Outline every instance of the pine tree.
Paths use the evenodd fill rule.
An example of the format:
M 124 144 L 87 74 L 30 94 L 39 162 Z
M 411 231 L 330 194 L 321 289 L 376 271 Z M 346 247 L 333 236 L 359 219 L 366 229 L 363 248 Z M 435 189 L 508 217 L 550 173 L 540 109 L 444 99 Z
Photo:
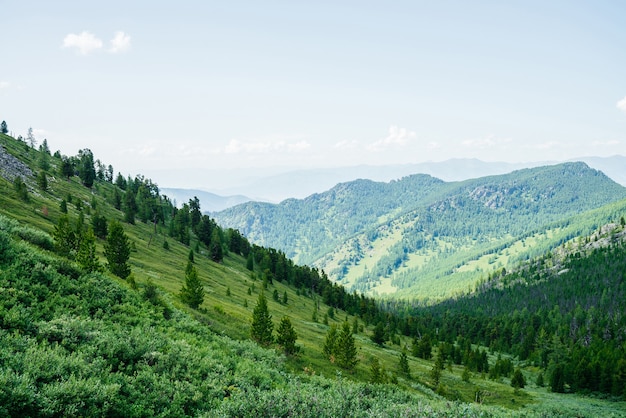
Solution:
M 246 268 L 250 271 L 253 271 L 254 269 L 254 259 L 253 254 L 251 251 L 248 255 L 246 264 Z
M 384 326 L 382 322 L 380 322 L 375 326 L 373 335 L 371 337 L 372 342 L 373 342 L 379 346 L 383 345 L 385 341 L 385 335 Z
M 269 346 L 273 341 L 273 327 L 272 318 L 268 310 L 267 301 L 263 292 L 262 291 L 258 298 L 257 303 L 253 311 L 251 334 L 253 339 L 263 346 Z
M 466 366 L 463 371 L 462 374 L 462 381 L 468 383 L 470 382 L 470 378 L 471 376 L 469 368 Z
M 45 171 L 40 171 L 37 177 L 37 183 L 40 189 L 45 192 L 48 188 L 48 182 L 47 177 Z
M 109 270 L 114 274 L 123 279 L 127 278 L 130 274 L 131 270 L 128 261 L 130 257 L 130 251 L 131 251 L 129 239 L 126 235 L 122 226 L 118 221 L 112 220 L 109 225 L 107 239 L 104 245 Z
M 384 369 L 381 365 L 377 357 L 373 357 L 371 361 L 370 370 L 371 375 L 370 379 L 371 383 L 379 384 L 386 383 L 386 373 Z
M 336 359 L 339 366 L 345 369 L 351 370 L 358 363 L 357 354 L 357 350 L 354 337 L 353 337 L 350 326 L 348 322 L 344 322 L 337 338 L 336 351 Z
M 6 121 L 3 120 L 0 124 L 0 133 L 5 134 L 9 133 L 8 132 L 8 127 Z
M 78 168 L 79 176 L 84 186 L 91 189 L 96 178 L 96 174 L 94 166 L 94 160 L 92 151 L 88 149 L 84 149 L 79 151 L 79 163 Z
M 437 355 L 437 357 L 432 369 L 431 368 L 431 373 L 432 385 L 436 388 L 439 384 L 440 379 L 444 365 L 443 353 L 440 350 Z
M 185 282 L 180 291 L 180 296 L 182 301 L 190 306 L 191 308 L 196 309 L 204 302 L 204 288 L 198 276 L 197 270 L 190 260 L 188 262 L 185 271 Z
M 283 348 L 285 354 L 290 355 L 296 354 L 300 350 L 295 344 L 297 337 L 297 335 L 293 327 L 289 318 L 285 316 L 282 318 L 277 331 L 276 343 Z
M 550 379 L 550 387 L 552 392 L 559 393 L 565 393 L 565 377 L 564 368 L 562 364 L 558 364 L 553 367 L 553 370 Z
M 17 176 L 16 176 L 13 182 L 14 188 L 17 193 L 18 197 L 24 202 L 28 202 L 30 199 L 28 192 L 28 188 L 26 184 L 19 175 Z
M 536 385 L 540 387 L 542 387 L 545 385 L 543 372 L 540 372 L 537 377 L 536 381 Z
M 214 228 L 212 232 L 210 245 L 209 248 L 210 258 L 215 262 L 221 262 L 223 259 L 223 252 L 221 238 L 218 229 Z
M 518 367 L 515 371 L 511 380 L 511 386 L 516 389 L 521 389 L 525 387 L 526 382 L 524 377 L 520 369 Z
M 33 128 L 31 127 L 29 127 L 27 135 L 27 140 L 31 148 L 35 148 L 37 142 L 33 132 Z
M 76 246 L 77 242 L 75 233 L 66 214 L 60 217 L 53 234 L 55 242 L 55 251 L 60 255 L 65 257 L 72 258 L 76 250 Z
M 410 378 L 411 374 L 410 373 L 410 368 L 409 366 L 408 357 L 404 348 L 400 355 L 399 359 L 398 368 L 399 372 L 409 378 Z
M 335 361 L 336 348 L 337 342 L 338 329 L 336 324 L 332 324 L 326 334 L 323 346 L 323 353 L 331 362 Z
M 125 192 L 124 199 L 124 207 L 123 205 L 124 213 L 124 221 L 130 224 L 135 224 L 135 218 L 138 209 L 137 206 L 135 193 L 130 188 Z
M 77 263 L 87 272 L 91 272 L 100 271 L 101 267 L 96 254 L 96 247 L 95 243 L 96 239 L 92 228 L 90 227 L 82 236 L 76 257 Z

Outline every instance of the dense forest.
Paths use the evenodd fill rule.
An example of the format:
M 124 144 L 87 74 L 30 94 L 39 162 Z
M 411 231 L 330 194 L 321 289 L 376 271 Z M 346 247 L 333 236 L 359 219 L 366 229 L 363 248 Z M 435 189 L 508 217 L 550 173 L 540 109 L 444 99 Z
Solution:
M 99 162 L 87 148 L 70 157 L 50 152 L 46 140 L 36 151 L 31 144 L 2 135 L 0 242 L 0 414 L 35 416 L 89 415 L 94 416 L 392 416 L 490 416 L 515 415 L 514 411 L 475 405 L 466 402 L 504 404 L 501 396 L 488 395 L 495 389 L 509 399 L 508 408 L 523 400 L 528 408 L 524 414 L 569 416 L 579 407 L 534 408 L 520 389 L 531 384 L 557 392 L 601 394 L 615 401 L 626 398 L 626 362 L 624 343 L 626 328 L 623 316 L 625 251 L 623 221 L 526 262 L 507 273 L 503 268 L 481 281 L 471 293 L 428 307 L 418 300 L 385 301 L 362 295 L 330 280 L 324 270 L 295 263 L 282 251 L 253 244 L 236 229 L 224 228 L 202 211 L 196 198 L 176 207 L 149 178 L 114 175 L 113 167 Z M 312 366 L 337 373 L 334 380 L 317 374 Z M 270 310 L 289 313 L 277 319 L 276 336 Z M 208 308 L 205 297 L 224 301 Z M 207 271 L 218 277 L 207 286 Z M 505 393 L 502 379 L 514 389 Z M 253 310 L 246 298 L 258 299 Z M 453 370 L 464 370 L 460 379 L 454 376 Z M 159 273 L 150 268 L 149 263 L 159 265 Z M 294 343 L 302 337 L 303 347 Z
M 445 182 L 426 175 L 414 175 L 387 183 L 359 180 L 338 185 L 329 191 L 300 200 L 290 199 L 277 205 L 249 202 L 215 214 L 215 219 L 221 224 L 236 228 L 254 242 L 283 250 L 287 256 L 299 262 L 309 263 L 325 270 L 332 280 L 340 282 L 350 289 L 371 294 L 380 287 L 381 279 L 387 278 L 402 297 L 418 296 L 440 299 L 465 289 L 481 276 L 500 267 L 538 255 L 578 234 L 589 234 L 598 224 L 611 219 L 584 219 L 578 217 L 580 212 L 602 207 L 626 197 L 626 189 L 583 163 L 568 163 L 551 166 L 520 170 L 509 174 L 457 182 Z M 511 257 L 500 257 L 499 252 L 532 235 L 539 241 L 530 246 L 520 246 Z M 456 270 L 463 270 L 453 279 L 458 283 L 445 285 L 453 292 L 443 292 L 436 282 Z M 561 230 L 566 227 L 571 230 L 541 235 L 546 229 Z M 486 254 L 492 255 L 494 260 L 475 262 Z

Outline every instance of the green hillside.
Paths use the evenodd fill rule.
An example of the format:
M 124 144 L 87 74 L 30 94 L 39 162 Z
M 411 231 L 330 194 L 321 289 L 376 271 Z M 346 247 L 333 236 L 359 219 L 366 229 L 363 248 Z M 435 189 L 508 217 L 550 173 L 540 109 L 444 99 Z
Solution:
M 0 137 L 0 416 L 507 416 L 618 416 L 626 414 L 624 402 L 554 393 L 534 383 L 538 370 L 506 352 L 498 353 L 478 344 L 468 347 L 495 365 L 499 353 L 523 371 L 528 382 L 523 389 L 510 386 L 512 377 L 488 378 L 469 363 L 441 362 L 446 349 L 433 334 L 429 344 L 432 356 L 422 356 L 426 341 L 417 339 L 426 332 L 409 313 L 410 305 L 386 306 L 332 283 L 320 270 L 294 264 L 283 252 L 253 245 L 234 230 L 220 228 L 191 201 L 177 210 L 150 179 L 114 177 L 112 168 L 95 159 L 86 148 L 70 158 L 36 149 L 5 135 Z M 285 317 L 289 318 L 297 337 L 298 354 L 285 355 L 285 344 L 270 343 L 263 348 L 251 340 L 251 324 L 261 292 L 266 298 L 276 337 Z M 130 276 L 124 278 L 113 275 L 104 253 L 117 224 L 128 240 Z M 338 327 L 339 341 L 354 339 L 356 366 L 343 362 L 347 352 L 336 348 L 328 356 L 323 349 L 333 327 Z M 205 294 L 197 310 L 182 301 L 179 293 L 194 269 Z M 102 236 L 102 219 L 109 228 Z
M 607 222 L 612 218 L 590 218 L 585 212 L 625 198 L 626 189 L 583 163 L 569 163 L 559 165 L 520 170 L 509 174 L 457 182 L 446 183 L 426 175 L 414 175 L 387 184 L 363 180 L 341 184 L 327 192 L 314 195 L 302 200 L 288 200 L 278 205 L 246 203 L 215 214 L 216 220 L 222 224 L 238 229 L 255 242 L 284 250 L 287 255 L 300 262 L 311 263 L 327 272 L 330 278 L 351 289 L 376 295 L 391 294 L 395 296 L 436 300 L 470 290 L 479 278 L 490 272 L 542 253 L 576 234 L 587 234 L 600 223 Z

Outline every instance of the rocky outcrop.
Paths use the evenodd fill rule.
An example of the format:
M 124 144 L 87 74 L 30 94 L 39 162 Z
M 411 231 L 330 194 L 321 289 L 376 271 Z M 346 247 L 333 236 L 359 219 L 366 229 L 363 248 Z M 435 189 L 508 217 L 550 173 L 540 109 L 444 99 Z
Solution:
M 0 145 L 0 176 L 11 182 L 18 176 L 25 180 L 25 179 L 33 176 L 32 170 L 26 165 L 12 155 L 8 153 L 2 145 Z

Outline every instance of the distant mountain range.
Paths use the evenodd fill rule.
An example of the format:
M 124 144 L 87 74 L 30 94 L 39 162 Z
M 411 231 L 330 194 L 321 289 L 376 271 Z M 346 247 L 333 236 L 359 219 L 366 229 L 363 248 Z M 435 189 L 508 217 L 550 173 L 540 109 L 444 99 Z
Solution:
M 200 201 L 202 210 L 208 212 L 215 212 L 223 210 L 252 200 L 250 198 L 241 195 L 227 196 L 222 196 L 206 191 L 194 189 L 170 188 L 161 188 L 161 194 L 165 195 L 173 201 L 179 206 L 197 196 Z
M 308 169 L 289 171 L 277 174 L 269 174 L 261 171 L 257 177 L 238 178 L 237 185 L 218 190 L 210 190 L 171 188 L 163 188 L 163 192 L 180 204 L 198 195 L 203 211 L 212 213 L 250 200 L 277 203 L 289 198 L 302 199 L 316 193 L 322 193 L 341 183 L 359 179 L 366 179 L 382 182 L 387 182 L 414 174 L 427 174 L 445 181 L 461 181 L 469 179 L 509 173 L 520 169 L 559 164 L 553 161 L 521 163 L 487 162 L 476 159 L 451 159 L 446 161 L 399 165 L 375 166 L 364 165 L 351 167 Z M 592 168 L 599 170 L 621 185 L 626 186 L 626 156 L 614 156 L 612 157 L 588 157 L 571 160 L 584 162 Z
M 413 175 L 389 182 L 377 182 L 363 179 L 339 184 L 325 192 L 311 195 L 303 199 L 287 199 L 278 204 L 249 202 L 213 214 L 219 225 L 237 229 L 255 243 L 280 249 L 297 263 L 312 264 L 325 270 L 331 278 L 351 288 L 366 292 L 392 293 L 403 290 L 410 296 L 447 297 L 476 280 L 481 275 L 542 252 L 574 236 L 589 232 L 601 221 L 610 222 L 620 210 L 612 210 L 591 216 L 583 213 L 626 198 L 626 189 L 602 173 L 581 162 L 522 169 L 506 174 L 452 182 L 447 182 L 425 174 Z M 478 170 L 484 164 L 473 161 Z M 469 165 L 470 161 L 462 160 L 463 165 Z M 442 283 L 454 279 L 456 283 Z

